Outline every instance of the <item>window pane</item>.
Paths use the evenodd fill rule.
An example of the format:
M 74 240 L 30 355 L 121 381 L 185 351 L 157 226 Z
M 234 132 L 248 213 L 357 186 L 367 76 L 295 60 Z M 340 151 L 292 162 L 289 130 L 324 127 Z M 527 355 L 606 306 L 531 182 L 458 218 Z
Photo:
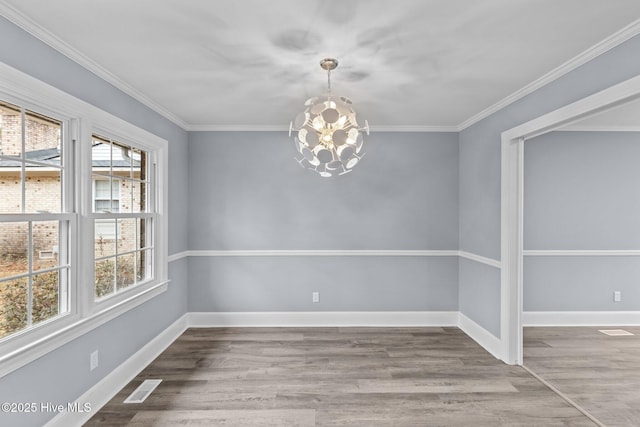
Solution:
M 32 270 L 35 271 L 51 268 L 58 265 L 59 239 L 59 221 L 40 221 L 38 222 L 33 222 L 32 229 L 33 248 L 32 259 Z
M 53 270 L 45 273 L 34 275 L 32 284 L 33 290 L 32 319 L 32 323 L 35 324 L 59 315 L 59 294 L 60 270 Z
M 142 150 L 133 148 L 132 152 L 131 159 L 133 175 L 132 177 L 142 181 L 146 180 L 147 153 Z
M 19 164 L 19 162 L 6 161 L 0 160 L 0 209 L 0 213 L 22 213 L 22 190 L 20 166 L 2 167 L 1 165 L 12 164 Z
M 101 257 L 115 255 L 115 246 L 117 231 L 117 221 L 114 219 L 96 219 L 94 223 L 95 231 L 95 257 Z
M 146 280 L 151 278 L 151 271 L 152 250 L 144 250 L 137 253 L 136 266 L 136 272 L 137 276 L 136 279 L 138 283 Z
M 26 152 L 26 158 L 39 160 L 54 157 L 60 158 L 60 154 L 59 149 L 61 145 L 61 123 L 58 121 L 45 116 L 30 111 L 26 111 L 25 116 L 26 121 L 25 126 L 26 136 L 25 140 Z
M 133 194 L 135 182 L 129 179 L 123 179 L 121 185 L 121 212 L 128 213 L 134 212 L 138 212 L 134 206 Z
M 135 283 L 134 267 L 135 261 L 135 254 L 127 254 L 129 255 L 117 256 L 117 289 L 119 290 L 127 287 Z
M 137 235 L 138 241 L 138 248 L 142 249 L 151 246 L 151 235 L 146 231 L 151 229 L 151 219 L 145 218 L 139 218 L 137 223 L 138 227 Z
M 111 199 L 111 195 L 110 180 L 95 180 L 95 199 Z
M 137 246 L 136 232 L 137 218 L 128 218 L 119 220 L 120 225 L 118 231 L 118 252 L 120 253 L 132 251 L 138 249 Z
M 95 296 L 98 298 L 108 295 L 114 292 L 114 278 L 115 260 L 112 258 L 95 262 Z
M 109 141 L 101 138 L 94 135 L 92 139 L 92 169 L 94 174 L 110 175 L 111 155 L 111 145 Z
M 133 162 L 132 155 L 132 148 L 129 146 L 112 140 L 112 163 L 114 174 L 116 173 L 121 176 L 131 178 L 132 162 Z
M 93 210 L 97 213 L 103 213 L 107 212 L 118 213 L 120 210 L 120 180 L 113 178 L 105 178 L 94 175 L 94 197 Z
M 55 213 L 60 212 L 62 207 L 61 176 L 61 171 L 58 169 L 52 169 L 29 165 L 26 165 L 25 201 L 26 207 L 26 212 L 37 212 L 42 211 Z
M 24 222 L 6 222 L 0 224 L 0 278 L 23 274 L 28 272 L 28 223 Z
M 12 280 L 0 282 L 0 301 L 3 301 L 0 305 L 0 338 L 25 328 L 27 324 L 27 297 L 28 299 L 27 285 L 28 281 L 26 277 L 22 279 Z
M 96 200 L 95 205 L 97 213 L 119 213 L 119 204 L 117 200 Z
M 22 155 L 22 121 L 20 108 L 4 102 L 0 102 L 0 155 L 6 156 L 21 157 Z
M 147 184 L 144 182 L 136 182 L 138 181 L 132 183 L 131 195 L 133 200 L 132 204 L 133 208 L 133 212 L 137 213 L 140 212 L 146 212 L 147 210 L 146 206 L 147 206 L 146 196 Z

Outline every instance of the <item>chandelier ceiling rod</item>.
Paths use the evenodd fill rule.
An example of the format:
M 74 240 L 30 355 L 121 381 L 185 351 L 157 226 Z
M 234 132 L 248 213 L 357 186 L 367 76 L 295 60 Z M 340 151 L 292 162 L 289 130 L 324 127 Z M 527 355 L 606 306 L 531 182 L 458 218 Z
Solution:
M 331 93 L 331 71 L 338 67 L 339 62 L 336 59 L 332 58 L 326 58 L 320 61 L 320 67 L 327 71 L 328 91 L 328 93 Z

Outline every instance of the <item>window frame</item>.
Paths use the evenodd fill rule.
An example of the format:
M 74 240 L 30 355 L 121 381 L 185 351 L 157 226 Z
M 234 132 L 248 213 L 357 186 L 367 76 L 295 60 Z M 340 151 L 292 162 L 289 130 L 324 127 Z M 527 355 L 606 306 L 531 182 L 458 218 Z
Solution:
M 77 282 L 74 266 L 77 262 L 77 247 L 68 243 L 77 239 L 77 216 L 75 212 L 75 197 L 73 193 L 75 177 L 73 157 L 74 145 L 72 134 L 77 124 L 71 116 L 60 111 L 56 112 L 48 105 L 39 105 L 11 94 L 2 93 L 2 100 L 13 104 L 19 107 L 24 111 L 29 110 L 61 122 L 61 143 L 63 147 L 61 154 L 61 203 L 60 212 L 52 213 L 47 212 L 39 213 L 32 212 L 0 214 L 1 222 L 21 222 L 58 221 L 60 225 L 59 234 L 59 246 L 69 246 L 65 251 L 64 247 L 59 248 L 60 257 L 64 253 L 66 260 L 65 264 L 60 260 L 57 267 L 68 266 L 66 291 L 67 295 L 67 311 L 35 325 L 16 332 L 0 339 L 0 353 L 6 352 L 13 353 L 27 346 L 34 340 L 41 340 L 61 328 L 67 327 L 80 319 L 75 309 L 78 304 Z M 33 250 L 32 244 L 27 244 L 29 253 Z M 67 226 L 61 226 L 65 221 Z M 34 275 L 32 270 L 30 276 Z
M 57 214 L 18 214 L 21 219 L 26 215 L 38 216 L 35 220 L 46 220 L 55 216 L 55 221 L 62 215 L 69 223 L 69 312 L 43 322 L 33 327 L 8 336 L 0 340 L 0 378 L 134 308 L 168 289 L 168 142 L 161 138 L 128 122 L 5 64 L 0 62 L 0 99 L 61 121 L 63 125 L 63 137 L 68 146 L 63 149 L 64 165 L 68 170 L 63 189 L 63 206 L 70 211 Z M 99 301 L 94 301 L 93 252 L 94 244 L 93 213 L 93 192 L 91 158 L 91 138 L 94 133 L 105 135 L 148 151 L 156 165 L 154 172 L 154 202 L 155 214 L 153 264 L 155 273 L 152 279 Z M 3 220 L 22 221 L 14 214 L 1 214 Z M 59 249 L 61 253 L 64 249 L 62 240 Z
M 149 166 L 149 176 L 148 180 L 151 188 L 147 188 L 147 204 L 148 212 L 134 213 L 101 213 L 93 212 L 93 192 L 90 203 L 83 206 L 86 211 L 86 216 L 91 220 L 91 233 L 82 233 L 86 238 L 83 243 L 87 247 L 81 246 L 88 253 L 94 253 L 95 237 L 94 220 L 107 219 L 150 218 L 153 223 L 151 232 L 152 248 L 152 259 L 148 260 L 152 266 L 152 278 L 143 282 L 98 299 L 94 298 L 88 303 L 92 310 L 102 310 L 127 299 L 139 292 L 139 289 L 146 289 L 152 287 L 157 278 L 159 265 L 157 240 L 161 233 L 157 232 L 158 225 L 158 195 L 159 189 L 157 176 L 158 172 L 158 164 L 161 160 L 161 155 L 156 144 L 138 132 L 131 134 L 132 130 L 126 126 L 122 127 L 112 123 L 102 126 L 100 122 L 94 122 L 85 129 L 92 142 L 94 134 L 146 151 L 148 156 L 147 162 Z M 94 175 L 92 166 L 91 151 L 92 144 L 82 144 L 89 148 L 87 153 L 88 157 L 83 166 L 88 169 L 83 173 L 90 177 L 91 187 L 93 188 Z M 85 271 L 89 275 L 85 279 L 95 282 L 95 257 L 92 257 L 92 261 Z

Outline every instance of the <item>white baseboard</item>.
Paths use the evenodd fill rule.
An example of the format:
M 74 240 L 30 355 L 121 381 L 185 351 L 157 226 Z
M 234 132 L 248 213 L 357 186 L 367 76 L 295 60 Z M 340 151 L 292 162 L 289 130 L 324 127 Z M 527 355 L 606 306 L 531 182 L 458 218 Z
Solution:
M 304 327 L 341 326 L 345 327 L 354 326 L 388 327 L 415 326 L 457 326 L 457 311 L 404 311 L 382 312 L 378 311 L 344 312 L 328 312 L 193 312 L 188 314 L 188 327 Z
M 535 312 L 529 311 L 522 314 L 523 326 L 527 327 L 546 326 L 629 326 L 640 325 L 640 311 L 564 311 L 560 312 L 542 311 Z
M 177 320 L 123 363 L 106 376 L 99 382 L 76 400 L 79 408 L 83 408 L 85 404 L 91 404 L 91 412 L 62 412 L 48 422 L 44 427 L 59 427 L 81 425 L 88 421 L 92 416 L 158 356 L 187 329 L 187 314 Z
M 501 359 L 501 340 L 462 313 L 458 313 L 458 327 L 466 334 L 480 345 L 491 354 L 498 359 Z

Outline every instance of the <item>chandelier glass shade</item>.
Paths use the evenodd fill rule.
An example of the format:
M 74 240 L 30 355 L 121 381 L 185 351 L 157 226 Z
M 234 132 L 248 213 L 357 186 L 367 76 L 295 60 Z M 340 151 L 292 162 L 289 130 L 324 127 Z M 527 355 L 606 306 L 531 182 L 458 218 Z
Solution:
M 364 120 L 364 126 L 359 125 L 351 99 L 343 96 L 335 96 L 331 93 L 330 72 L 337 67 L 338 61 L 332 58 L 322 59 L 320 66 L 328 72 L 328 93 L 323 96 L 310 98 L 305 103 L 305 110 L 298 114 L 290 125 L 289 136 L 294 135 L 294 141 L 296 149 L 299 155 L 296 159 L 301 166 L 314 171 L 324 178 L 349 173 L 364 156 L 364 140 L 363 133 L 369 134 L 369 128 L 368 121 Z

